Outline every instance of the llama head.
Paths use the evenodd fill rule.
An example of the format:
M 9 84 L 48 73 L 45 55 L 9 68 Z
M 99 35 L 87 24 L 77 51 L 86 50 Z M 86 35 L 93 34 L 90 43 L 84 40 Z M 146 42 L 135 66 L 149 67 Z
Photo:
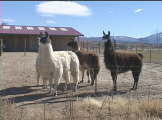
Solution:
M 105 47 L 108 48 L 109 51 L 115 51 L 113 49 L 113 45 L 110 38 L 110 32 L 109 30 L 107 36 L 103 30 L 103 39 L 105 42 Z
M 72 51 L 75 52 L 75 51 L 80 49 L 79 46 L 78 42 L 73 39 L 71 39 L 72 41 L 68 43 L 67 42 L 67 46 L 72 47 Z
M 51 38 L 49 36 L 48 32 L 45 32 L 45 35 L 41 34 L 43 33 L 41 32 L 40 31 L 41 37 L 37 37 L 39 38 L 39 43 L 44 43 L 42 44 L 51 43 Z
M 103 39 L 105 42 L 110 41 L 110 32 L 109 30 L 107 36 L 103 30 Z

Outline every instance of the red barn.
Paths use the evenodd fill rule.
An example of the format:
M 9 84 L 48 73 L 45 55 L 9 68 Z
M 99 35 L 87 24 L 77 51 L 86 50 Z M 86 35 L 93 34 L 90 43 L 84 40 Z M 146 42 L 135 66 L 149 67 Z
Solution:
M 26 45 L 26 51 L 37 51 L 37 37 L 40 36 L 40 32 L 45 33 L 46 30 L 52 38 L 52 42 L 53 50 L 57 51 L 60 50 L 71 50 L 71 48 L 67 46 L 67 44 L 71 39 L 75 39 L 75 37 L 78 37 L 79 40 L 79 36 L 85 36 L 71 27 L 53 27 L 35 26 L 21 26 L 15 25 L 17 26 L 9 25 L 0 25 L 0 39 L 3 40 L 3 45 L 7 46 L 3 49 L 5 53 L 6 52 L 23 52 Z

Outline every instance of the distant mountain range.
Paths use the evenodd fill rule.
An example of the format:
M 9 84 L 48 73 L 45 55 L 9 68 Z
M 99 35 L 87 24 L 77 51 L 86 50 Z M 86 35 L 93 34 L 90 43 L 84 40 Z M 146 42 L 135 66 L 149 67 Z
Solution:
M 157 40 L 155 39 L 157 39 L 156 34 L 153 34 L 147 37 L 139 38 L 135 38 L 124 36 L 113 36 L 115 37 L 111 36 L 110 37 L 112 41 L 115 40 L 117 41 L 115 42 L 119 42 L 123 43 L 121 42 L 134 43 L 139 43 L 143 42 L 144 43 L 157 44 Z M 103 41 L 102 38 L 103 37 L 87 37 L 89 38 L 85 37 L 79 37 L 79 40 L 82 41 L 92 41 L 96 42 Z M 162 32 L 159 33 L 160 39 L 159 44 L 162 44 Z

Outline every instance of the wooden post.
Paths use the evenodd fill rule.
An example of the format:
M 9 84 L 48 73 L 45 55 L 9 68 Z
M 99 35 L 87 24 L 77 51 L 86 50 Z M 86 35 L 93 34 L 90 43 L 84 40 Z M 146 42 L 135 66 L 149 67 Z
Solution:
M 1 53 L 0 53 L 2 57 L 3 51 L 3 39 L 1 39 Z
M 83 52 L 84 50 L 84 40 L 83 42 Z
M 25 37 L 24 49 L 24 56 L 26 56 L 26 39 Z
M 93 54 L 94 52 L 94 44 L 93 46 Z
M 87 47 L 86 45 L 87 49 L 87 53 L 88 51 L 88 40 L 87 43 Z
M 99 42 L 99 55 L 100 53 L 100 40 Z
M 150 45 L 150 63 L 151 61 L 151 43 Z
M 136 55 L 137 53 L 137 45 L 136 47 Z
M 114 40 L 114 51 L 116 51 L 116 40 Z

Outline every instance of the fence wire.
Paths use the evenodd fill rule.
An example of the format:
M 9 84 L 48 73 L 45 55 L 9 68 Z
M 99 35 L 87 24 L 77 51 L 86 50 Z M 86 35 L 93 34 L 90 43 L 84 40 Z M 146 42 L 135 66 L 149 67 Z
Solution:
M 78 84 L 78 88 L 77 92 L 73 92 L 72 87 L 72 76 L 71 81 L 66 92 L 62 92 L 65 83 L 63 79 L 61 81 L 58 87 L 58 97 L 48 94 L 49 89 L 43 89 L 43 83 L 41 78 L 40 81 L 40 85 L 36 87 L 36 80 L 37 82 L 35 66 L 36 55 L 30 55 L 29 56 L 27 52 L 26 56 L 20 55 L 19 57 L 7 56 L 2 56 L 1 73 L 1 89 L 0 94 L 2 99 L 1 103 L 8 99 L 13 101 L 13 109 L 15 113 L 16 118 L 22 120 L 38 120 L 36 119 L 43 120 L 93 120 L 102 120 L 104 119 L 109 120 L 113 120 L 119 118 L 128 119 L 133 119 L 133 117 L 140 118 L 144 113 L 139 114 L 140 111 L 136 111 L 134 110 L 136 106 L 132 102 L 134 99 L 140 102 L 144 98 L 146 99 L 145 104 L 145 108 L 141 108 L 140 110 L 147 108 L 146 114 L 151 116 L 157 116 L 162 117 L 161 113 L 156 111 L 153 115 L 151 110 L 152 106 L 151 101 L 159 99 L 162 100 L 162 84 L 161 82 L 162 78 L 161 74 L 162 70 L 161 64 L 157 64 L 144 62 L 142 70 L 139 81 L 138 88 L 136 91 L 130 91 L 134 81 L 130 71 L 125 73 L 119 74 L 117 80 L 117 92 L 112 91 L 113 86 L 113 82 L 111 76 L 110 71 L 106 69 L 104 64 L 102 60 L 104 56 L 100 56 L 101 60 L 101 69 L 97 77 L 97 92 L 95 92 L 95 85 L 91 86 L 87 79 L 87 77 L 85 74 L 84 80 L 82 84 Z M 123 97 L 123 104 L 119 104 L 116 100 L 118 96 Z M 8 109 L 5 114 L 12 115 Z M 3 109 L 7 109 L 2 105 L 1 110 L 4 114 L 3 110 Z M 114 107 L 117 103 L 119 107 Z M 80 72 L 80 81 L 82 76 Z M 161 107 L 158 111 L 162 111 Z M 120 99 L 118 97 L 118 102 Z

